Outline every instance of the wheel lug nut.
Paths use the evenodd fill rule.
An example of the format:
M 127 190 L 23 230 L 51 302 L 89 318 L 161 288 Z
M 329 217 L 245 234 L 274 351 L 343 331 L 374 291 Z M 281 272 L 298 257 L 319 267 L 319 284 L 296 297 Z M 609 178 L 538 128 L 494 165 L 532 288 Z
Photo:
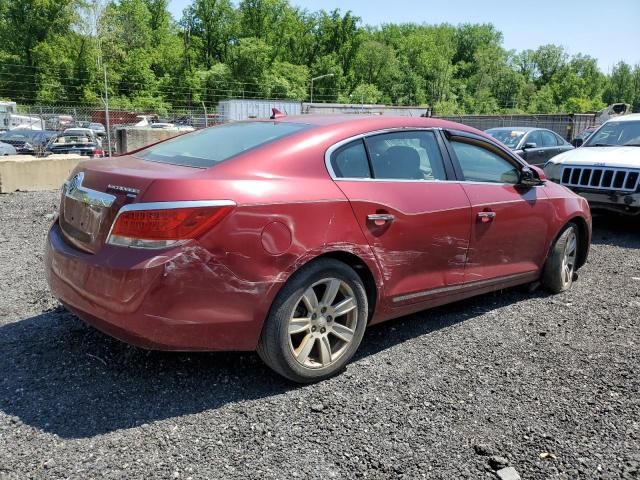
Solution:
M 326 329 L 324 328 L 325 327 L 321 328 L 320 332 L 323 333 L 325 333 Z
M 327 321 L 330 322 L 333 320 L 332 315 L 331 317 L 330 315 L 326 317 Z
M 318 317 L 317 316 L 314 312 L 314 314 L 312 314 L 311 319 L 314 320 Z
M 327 307 L 322 307 L 321 312 L 321 313 L 325 313 L 327 309 L 325 308 Z
M 316 331 L 316 327 L 314 326 L 313 325 L 311 329 L 313 333 L 314 332 Z

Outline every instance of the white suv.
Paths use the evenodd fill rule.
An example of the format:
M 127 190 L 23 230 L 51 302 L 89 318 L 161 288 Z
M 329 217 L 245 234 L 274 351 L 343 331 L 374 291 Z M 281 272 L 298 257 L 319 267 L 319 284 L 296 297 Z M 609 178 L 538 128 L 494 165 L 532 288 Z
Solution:
M 544 165 L 545 174 L 548 178 L 565 186 L 586 198 L 594 210 L 608 210 L 629 215 L 640 215 L 640 114 L 630 114 L 609 120 L 593 133 L 581 147 L 558 155 Z

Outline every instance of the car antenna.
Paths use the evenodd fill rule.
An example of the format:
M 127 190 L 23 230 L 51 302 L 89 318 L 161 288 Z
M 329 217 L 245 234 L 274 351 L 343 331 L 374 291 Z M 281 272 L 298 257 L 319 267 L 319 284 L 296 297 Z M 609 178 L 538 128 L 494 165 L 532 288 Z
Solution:
M 272 114 L 270 118 L 270 119 L 274 120 L 279 118 L 283 118 L 287 116 L 276 108 L 272 108 Z

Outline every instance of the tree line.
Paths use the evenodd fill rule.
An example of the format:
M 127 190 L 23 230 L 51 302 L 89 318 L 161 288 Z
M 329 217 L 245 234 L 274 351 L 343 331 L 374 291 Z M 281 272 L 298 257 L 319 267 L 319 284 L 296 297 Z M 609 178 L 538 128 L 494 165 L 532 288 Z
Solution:
M 283 0 L 194 0 L 177 21 L 169 12 L 167 0 L 0 0 L 0 97 L 26 104 L 98 105 L 107 83 L 111 104 L 118 108 L 157 110 L 213 104 L 224 98 L 263 98 L 309 100 L 311 78 L 328 75 L 313 82 L 314 101 L 350 103 L 381 103 L 397 105 L 431 105 L 436 114 L 481 113 L 541 113 L 594 111 L 616 101 L 632 104 L 635 111 L 640 111 L 640 66 L 619 62 L 608 75 L 599 70 L 596 59 L 583 54 L 569 55 L 562 46 L 547 44 L 533 50 L 516 51 L 504 49 L 502 33 L 490 24 L 435 25 L 414 23 L 367 26 L 351 12 L 300 9 Z

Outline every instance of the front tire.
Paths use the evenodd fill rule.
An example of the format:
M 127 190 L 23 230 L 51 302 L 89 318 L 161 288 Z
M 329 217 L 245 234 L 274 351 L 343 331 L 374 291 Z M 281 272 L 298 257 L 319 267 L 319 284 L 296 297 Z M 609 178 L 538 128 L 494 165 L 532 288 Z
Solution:
M 265 324 L 257 350 L 263 361 L 276 372 L 293 381 L 300 383 L 308 383 L 328 378 L 342 369 L 355 353 L 360 344 L 366 327 L 368 311 L 366 291 L 362 281 L 355 271 L 342 262 L 329 258 L 316 260 L 293 275 L 276 297 Z
M 560 293 L 571 288 L 576 272 L 576 260 L 578 255 L 579 235 L 577 226 L 573 223 L 569 223 L 564 228 L 559 235 L 551 250 L 544 267 L 541 283 L 545 288 L 553 293 Z

